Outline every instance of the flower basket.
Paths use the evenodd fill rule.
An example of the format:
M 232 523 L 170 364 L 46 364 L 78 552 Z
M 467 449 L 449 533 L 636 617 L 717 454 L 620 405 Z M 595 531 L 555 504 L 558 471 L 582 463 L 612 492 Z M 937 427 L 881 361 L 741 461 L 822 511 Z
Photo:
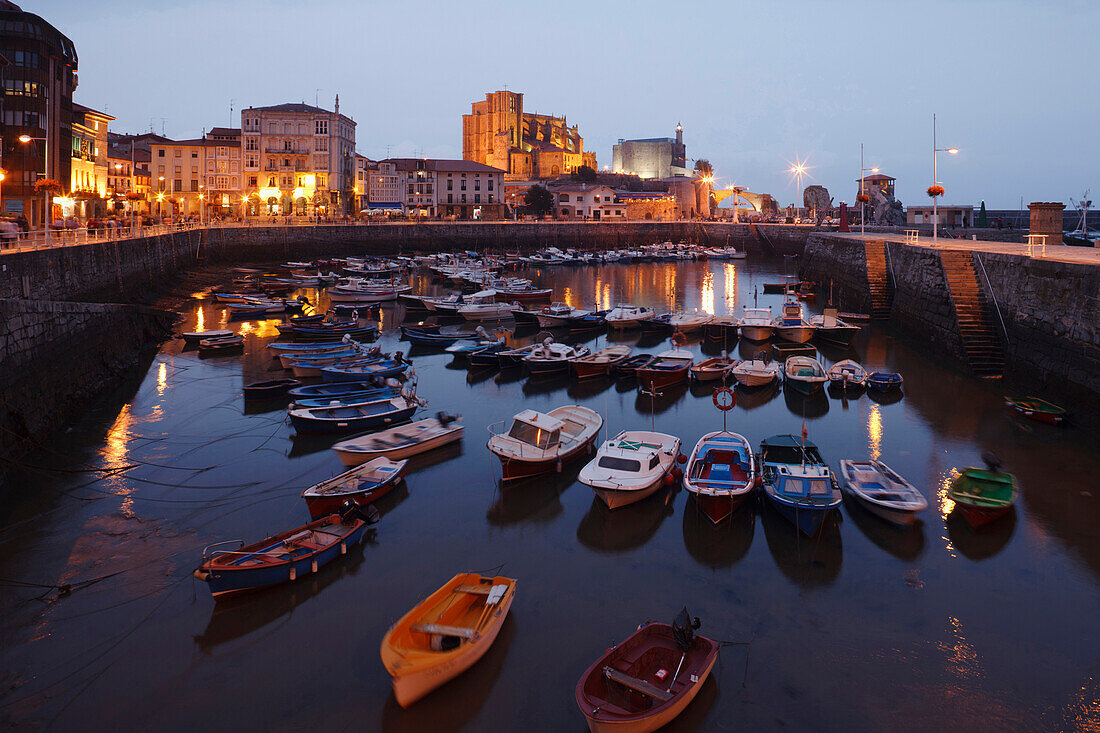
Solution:
M 945 192 L 945 190 L 942 186 L 938 185 L 932 185 L 927 190 L 927 195 L 932 198 L 943 196 Z
M 51 194 L 56 194 L 61 193 L 63 189 L 58 181 L 54 179 L 43 178 L 36 181 L 33 188 L 35 193 L 40 195 L 48 193 Z
M 859 194 L 856 198 L 857 202 L 864 203 L 869 203 L 870 199 L 869 195 L 865 194 Z
M 139 201 L 144 199 L 145 197 L 141 194 L 135 192 L 131 192 L 126 194 L 125 199 L 132 201 Z

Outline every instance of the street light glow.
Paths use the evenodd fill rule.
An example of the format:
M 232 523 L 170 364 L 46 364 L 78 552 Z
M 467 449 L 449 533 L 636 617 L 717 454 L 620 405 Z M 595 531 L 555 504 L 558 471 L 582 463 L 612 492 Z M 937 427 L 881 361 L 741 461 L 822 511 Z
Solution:
M 958 154 L 959 150 L 958 148 L 950 148 L 946 151 L 951 154 Z
M 23 134 L 18 137 L 18 141 L 25 143 L 29 142 L 32 140 L 31 136 L 27 135 L 28 134 Z
M 876 167 L 870 169 L 872 173 L 873 172 L 875 173 L 879 172 L 880 169 Z

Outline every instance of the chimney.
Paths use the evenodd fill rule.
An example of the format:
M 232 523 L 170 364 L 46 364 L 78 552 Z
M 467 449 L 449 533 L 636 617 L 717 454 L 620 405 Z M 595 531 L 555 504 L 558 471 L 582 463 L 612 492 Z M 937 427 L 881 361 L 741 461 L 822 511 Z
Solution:
M 335 99 L 335 107 L 334 112 L 339 115 L 339 96 L 340 95 L 336 94 Z

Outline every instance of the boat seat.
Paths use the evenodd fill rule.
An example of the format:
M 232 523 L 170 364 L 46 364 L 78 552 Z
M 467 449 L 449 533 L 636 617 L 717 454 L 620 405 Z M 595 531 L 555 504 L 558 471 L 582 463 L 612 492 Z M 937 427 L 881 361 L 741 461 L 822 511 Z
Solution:
M 453 636 L 468 639 L 473 639 L 476 635 L 475 629 L 436 624 L 419 623 L 411 625 L 410 630 L 414 632 L 432 635 Z
M 660 689 L 645 681 L 631 676 L 609 666 L 605 666 L 603 670 L 604 675 L 609 679 L 619 683 L 647 696 L 665 703 L 672 698 L 672 694 Z
M 473 585 L 466 584 L 457 586 L 454 590 L 455 593 L 461 593 L 481 595 L 489 595 L 492 585 Z

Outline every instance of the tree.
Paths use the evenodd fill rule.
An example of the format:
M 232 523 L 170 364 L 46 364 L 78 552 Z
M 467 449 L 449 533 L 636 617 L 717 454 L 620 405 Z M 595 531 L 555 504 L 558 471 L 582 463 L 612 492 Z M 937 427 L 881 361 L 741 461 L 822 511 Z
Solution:
M 575 180 L 582 182 L 597 182 L 597 171 L 587 165 L 583 165 L 574 170 L 572 177 Z
M 524 199 L 524 203 L 532 213 L 538 216 L 542 216 L 550 214 L 554 205 L 554 197 L 552 193 L 543 186 L 537 184 L 530 187 L 526 193 Z
M 694 170 L 702 177 L 708 177 L 713 176 L 713 169 L 708 159 L 699 159 L 695 161 Z

